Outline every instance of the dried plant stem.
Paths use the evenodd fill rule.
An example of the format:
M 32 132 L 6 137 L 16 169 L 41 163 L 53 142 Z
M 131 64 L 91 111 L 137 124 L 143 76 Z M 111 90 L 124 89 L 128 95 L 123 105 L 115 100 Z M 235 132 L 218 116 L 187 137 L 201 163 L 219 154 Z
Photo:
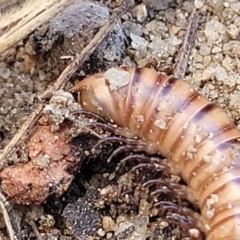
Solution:
M 22 127 L 14 136 L 8 144 L 4 149 L 2 154 L 0 156 L 0 170 L 2 170 L 7 159 L 8 155 L 12 150 L 19 142 L 22 138 L 24 138 L 28 131 L 36 122 L 37 121 L 44 106 L 43 104 L 40 104 L 31 114 Z
M 185 38 L 183 46 L 181 52 L 180 58 L 178 63 L 175 69 L 174 70 L 174 76 L 178 78 L 182 78 L 182 80 L 185 76 L 186 71 L 190 52 L 194 44 L 198 27 L 199 23 L 199 14 L 195 9 L 191 15 L 190 20 Z
M 43 240 L 43 238 L 39 232 L 36 226 L 36 225 L 32 219 L 29 223 L 32 228 L 32 229 L 35 234 L 36 240 Z
M 14 231 L 11 223 L 7 208 L 8 203 L 6 199 L 2 193 L 0 193 L 0 204 L 1 212 L 3 215 L 5 222 L 6 227 L 9 235 L 9 239 L 12 240 L 16 240 L 18 239 L 17 236 Z
M 39 26 L 50 19 L 52 17 L 59 13 L 60 11 L 73 2 L 73 0 L 44 0 L 46 1 L 38 0 L 25 0 L 18 3 L 19 4 L 14 4 L 6 9 L 2 9 L 2 15 L 0 19 L 0 53 L 1 53 L 17 43 Z M 7 6 L 11 4 L 12 1 L 14 3 L 18 1 L 15 1 L 10 0 L 8 4 L 5 0 L 0 5 L 1 9 Z

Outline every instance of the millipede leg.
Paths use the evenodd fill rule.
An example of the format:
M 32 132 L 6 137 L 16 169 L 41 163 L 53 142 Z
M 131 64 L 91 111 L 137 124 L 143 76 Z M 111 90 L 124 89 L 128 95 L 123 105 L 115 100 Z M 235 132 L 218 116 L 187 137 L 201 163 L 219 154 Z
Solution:
M 174 203 L 167 201 L 160 201 L 156 203 L 155 202 L 154 207 L 159 209 L 161 211 L 167 211 L 165 219 L 170 222 L 175 224 L 179 224 L 185 228 L 189 233 L 193 239 L 201 239 L 201 235 L 200 231 L 204 231 L 204 225 L 201 216 L 196 212 L 190 209 L 185 207 L 181 207 Z
M 156 197 L 154 196 L 158 196 L 162 194 L 169 194 L 177 197 L 181 199 L 186 199 L 191 202 L 193 202 L 197 204 L 198 201 L 195 196 L 196 196 L 195 192 L 187 186 L 176 182 L 168 182 L 164 180 L 160 179 L 151 179 L 153 180 L 149 180 L 143 184 L 143 187 L 149 187 L 153 185 L 157 188 L 156 190 L 151 192 L 151 196 Z
M 114 156 L 115 156 L 121 153 L 122 152 L 127 150 L 128 151 L 134 150 L 135 146 L 133 145 L 124 145 L 117 148 L 117 149 L 113 151 L 111 155 L 108 157 L 107 162 L 110 162 Z M 143 148 L 144 150 L 144 145 Z
M 83 128 L 90 128 L 99 127 L 107 131 L 114 132 L 115 128 L 112 126 L 108 124 L 99 122 L 90 122 L 86 124 L 81 127 L 81 128 L 85 129 Z
M 101 122 L 104 123 L 108 124 L 105 119 L 104 119 L 98 115 L 92 112 L 90 112 L 85 110 L 81 110 L 76 112 L 75 113 L 75 114 L 82 115 L 83 115 L 89 118 L 95 118 L 96 120 Z
M 145 146 L 145 144 L 142 144 L 142 140 L 140 145 L 139 140 L 132 139 L 128 139 L 123 137 L 117 136 L 109 136 L 111 137 L 107 137 L 98 141 L 97 144 L 92 148 L 96 148 L 101 145 L 111 143 L 118 143 L 123 144 L 123 143 L 129 148 L 133 147 L 131 148 L 134 150 L 136 150 L 137 146 L 139 146 L 140 150 L 143 150 Z
M 131 172 L 133 172 L 139 169 L 145 168 L 149 169 L 153 169 L 156 171 L 162 171 L 169 170 L 169 168 L 167 164 L 167 161 L 165 160 L 159 159 L 161 158 L 150 157 L 138 154 L 132 154 L 122 159 L 118 165 L 116 169 L 117 171 L 123 166 L 127 163 L 133 161 L 138 161 L 138 164 L 133 167 L 130 171 Z
M 112 143 L 110 144 L 115 143 L 120 143 L 124 142 L 124 138 L 123 140 L 121 137 L 109 136 L 111 137 L 107 137 L 98 141 L 97 144 L 92 148 L 95 149 L 101 145 L 107 144 Z

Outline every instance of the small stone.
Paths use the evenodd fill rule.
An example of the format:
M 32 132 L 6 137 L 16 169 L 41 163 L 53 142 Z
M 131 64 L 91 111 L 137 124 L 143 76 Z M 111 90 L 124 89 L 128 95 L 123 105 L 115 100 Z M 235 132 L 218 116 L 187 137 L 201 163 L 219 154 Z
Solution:
M 211 49 L 208 45 L 204 44 L 200 46 L 200 50 L 199 51 L 200 55 L 205 56 L 210 54 L 211 50 Z
M 130 74 L 126 71 L 120 69 L 114 68 L 109 68 L 103 75 L 103 76 L 106 80 L 108 82 L 110 91 L 113 91 L 126 85 L 130 82 L 131 78 Z
M 205 56 L 204 55 L 203 60 L 202 64 L 203 62 L 203 66 L 206 66 L 210 64 L 211 60 L 211 56 L 207 55 L 209 56 Z
M 231 58 L 228 56 L 226 56 L 222 62 L 222 66 L 228 71 L 231 71 L 232 69 L 232 60 L 233 62 L 232 58 Z
M 138 50 L 139 49 L 146 48 L 148 44 L 148 42 L 143 38 L 134 34 L 130 33 L 130 37 L 132 40 L 131 45 L 134 49 Z
M 222 68 L 222 67 L 218 65 L 215 70 L 215 78 L 219 81 L 223 81 L 221 80 L 227 79 L 228 75 L 224 68 Z
M 137 21 L 141 23 L 145 21 L 148 15 L 147 11 L 146 6 L 145 4 L 141 4 L 137 6 L 133 9 L 133 15 L 137 20 Z
M 0 68 L 0 77 L 1 77 L 6 80 L 7 79 L 10 77 L 11 73 L 10 69 L 8 68 Z
M 224 80 L 224 85 L 226 85 L 230 87 L 231 88 L 237 87 L 236 86 L 238 83 L 238 79 L 240 77 L 233 74 L 232 76 L 232 74 L 228 76 L 228 78 Z M 233 99 L 231 97 L 231 103 L 233 103 Z M 238 97 L 238 101 L 239 103 L 239 99 Z
M 47 154 L 41 155 L 40 153 L 40 155 L 32 160 L 35 166 L 40 168 L 41 169 L 47 168 L 48 167 L 50 163 L 49 156 Z
M 169 32 L 171 35 L 175 35 L 179 32 L 181 28 L 174 25 L 172 25 L 169 30 Z
M 214 99 L 218 98 L 219 94 L 220 93 L 216 90 L 211 90 L 210 93 L 211 99 Z
M 102 226 L 105 231 L 108 232 L 116 230 L 116 225 L 114 221 L 111 217 L 107 216 L 103 216 L 102 219 Z
M 200 234 L 200 231 L 198 229 L 192 228 L 193 229 L 189 229 L 189 233 L 191 237 L 195 238 L 199 238 Z
M 198 9 L 202 8 L 204 5 L 204 1 L 200 0 L 195 0 L 194 3 L 195 8 Z
M 171 24 L 174 24 L 175 22 L 175 16 L 174 11 L 172 11 L 171 7 L 170 9 L 166 9 L 166 11 L 164 11 L 164 14 L 167 21 L 168 22 Z
M 226 40 L 226 27 L 220 22 L 215 19 L 212 19 L 208 22 L 207 23 L 205 29 L 205 35 L 209 44 L 217 43 L 223 41 L 225 38 Z
M 213 70 L 215 69 L 211 67 L 209 68 L 208 68 L 203 71 L 202 78 L 203 81 L 207 81 L 211 79 L 213 75 L 215 70 Z
M 217 46 L 214 46 L 212 50 L 212 53 L 220 53 L 222 50 L 223 49 Z
M 202 78 L 202 73 L 201 72 L 196 70 L 196 72 L 194 72 L 192 76 L 193 80 L 197 81 Z M 201 65 L 197 67 L 200 67 L 197 69 L 201 69 L 201 70 L 204 68 L 201 68 Z
M 146 24 L 146 28 L 149 32 L 154 34 L 155 36 L 157 31 L 158 32 L 160 31 L 167 32 L 168 30 L 168 28 L 164 22 L 158 21 L 154 19 L 155 20 L 153 20 L 150 22 Z
M 34 56 L 27 54 L 25 54 L 24 57 L 24 61 L 25 73 L 29 73 L 32 77 L 35 72 L 36 61 Z
M 203 59 L 204 58 L 200 55 L 196 55 L 195 58 L 197 63 L 202 63 Z
M 232 57 L 240 57 L 240 41 L 234 40 L 232 40 L 228 42 L 223 44 L 223 53 L 231 56 Z
M 170 45 L 174 46 L 178 46 L 182 44 L 183 41 L 182 40 L 177 38 L 177 36 L 174 35 L 170 36 L 170 38 L 166 41 L 168 41 Z
M 83 32 L 84 29 L 90 31 L 90 30 L 98 27 L 105 23 L 105 22 L 109 15 L 109 10 L 106 8 L 96 4 L 88 2 L 76 1 L 77 2 L 71 5 L 66 8 L 52 20 L 50 24 L 50 28 L 54 32 L 59 32 L 63 33 L 64 37 L 70 37 L 74 35 L 75 33 L 79 32 Z
M 154 125 L 160 128 L 161 129 L 165 129 L 166 127 L 166 122 L 165 121 L 161 119 L 157 119 L 156 121 L 155 119 Z
M 101 228 L 100 227 L 97 231 L 97 234 L 102 237 L 106 236 L 105 235 L 105 231 Z
M 15 61 L 14 64 L 13 71 L 18 74 L 25 71 L 24 64 L 24 63 L 19 61 Z
M 160 0 L 162 1 L 156 0 L 143 0 L 143 3 L 146 4 L 147 7 L 153 10 L 164 10 L 171 6 L 175 1 L 176 0 Z
M 204 67 L 201 63 L 197 63 L 195 67 L 197 69 L 202 69 L 203 71 Z M 201 75 L 201 74 L 200 73 L 200 75 Z
M 192 1 L 183 1 L 183 7 L 182 5 L 183 11 L 184 9 L 187 13 L 191 14 L 193 12 L 194 8 L 193 3 L 192 5 Z
M 224 2 L 223 4 L 225 8 L 229 8 L 230 5 L 229 2 Z
M 113 237 L 113 233 L 107 233 L 106 236 L 107 239 L 112 239 Z
M 236 26 L 240 26 L 240 16 L 239 16 L 235 18 L 233 24 Z
M 169 223 L 165 221 L 161 221 L 160 223 L 160 227 L 163 229 L 169 226 Z
M 204 5 L 200 10 L 199 8 L 199 13 L 204 16 L 205 15 L 207 14 L 208 9 L 208 5 Z
M 236 3 L 233 3 L 230 5 L 232 10 L 236 12 L 238 15 L 240 11 L 240 2 L 237 1 Z
M 195 135 L 194 139 L 196 143 L 200 143 L 201 141 L 201 136 L 199 135 Z
M 228 26 L 226 30 L 231 39 L 237 39 L 238 36 L 240 31 L 240 28 L 232 24 Z

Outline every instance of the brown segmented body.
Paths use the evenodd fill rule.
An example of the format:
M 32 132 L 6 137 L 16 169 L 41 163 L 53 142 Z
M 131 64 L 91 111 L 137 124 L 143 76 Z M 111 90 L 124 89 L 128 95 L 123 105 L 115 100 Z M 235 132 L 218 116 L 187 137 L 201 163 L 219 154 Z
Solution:
M 134 135 L 147 142 L 149 146 L 149 151 L 158 153 L 166 157 L 179 173 L 188 185 L 195 193 L 207 231 L 207 240 L 232 239 L 240 239 L 240 172 L 240 133 L 225 112 L 196 91 L 185 81 L 159 73 L 147 68 L 137 68 L 124 67 L 110 69 L 104 73 L 95 74 L 79 82 L 72 90 L 80 93 L 80 102 L 84 109 L 95 113 L 109 121 L 127 129 Z

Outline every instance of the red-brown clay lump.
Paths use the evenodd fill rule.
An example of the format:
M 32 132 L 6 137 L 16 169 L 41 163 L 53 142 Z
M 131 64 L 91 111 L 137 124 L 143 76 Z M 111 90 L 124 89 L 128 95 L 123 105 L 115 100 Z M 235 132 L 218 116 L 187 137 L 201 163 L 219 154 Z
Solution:
M 60 195 L 67 189 L 73 178 L 73 172 L 80 160 L 77 148 L 70 143 L 67 143 L 66 138 L 66 134 L 69 130 L 70 126 L 65 124 L 58 132 L 52 133 L 49 126 L 36 126 L 32 131 L 30 136 L 27 140 L 26 143 L 29 154 L 30 161 L 25 164 L 16 164 L 8 167 L 0 173 L 1 183 L 2 188 L 6 195 L 15 202 L 19 204 L 40 204 L 49 196 L 53 194 Z M 77 157 L 73 156 L 77 154 Z

